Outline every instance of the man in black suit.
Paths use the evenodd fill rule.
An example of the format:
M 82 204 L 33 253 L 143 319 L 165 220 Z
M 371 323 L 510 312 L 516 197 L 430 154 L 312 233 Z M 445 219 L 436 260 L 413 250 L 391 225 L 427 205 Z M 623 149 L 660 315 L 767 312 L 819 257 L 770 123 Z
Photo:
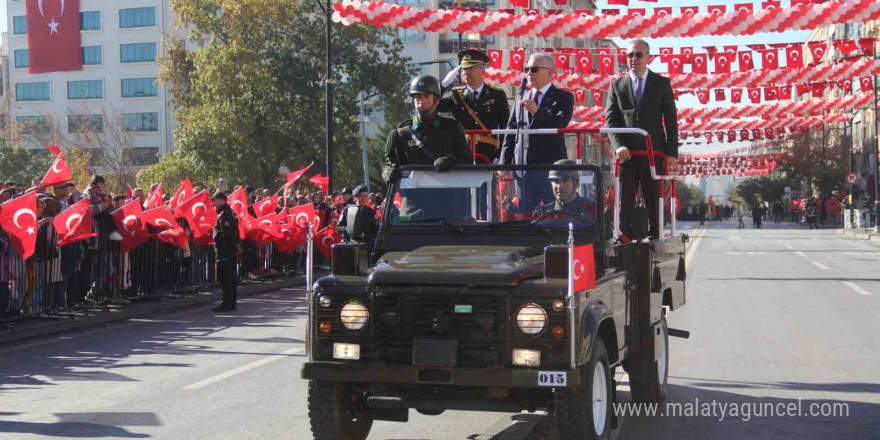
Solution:
M 516 129 L 523 120 L 522 128 L 531 129 L 564 128 L 568 126 L 573 114 L 574 97 L 571 93 L 557 89 L 552 83 L 555 70 L 553 58 L 546 53 L 537 53 L 530 56 L 525 69 L 527 84 L 531 90 L 525 92 L 520 102 L 520 107 L 512 110 L 507 126 L 508 129 Z M 528 135 L 527 146 L 523 141 L 524 136 L 507 135 L 504 140 L 500 160 L 501 164 L 551 164 L 567 157 L 564 135 Z M 516 172 L 515 181 L 520 213 L 531 213 L 538 205 L 554 203 L 555 198 L 548 179 L 548 171 L 536 171 Z
M 663 174 L 666 165 L 673 168 L 677 164 L 678 142 L 677 112 L 670 80 L 646 69 L 650 55 L 648 43 L 638 38 L 628 45 L 627 57 L 630 70 L 629 74 L 613 82 L 610 87 L 606 105 L 606 126 L 612 128 L 640 128 L 648 132 L 653 142 L 653 149 L 666 154 L 669 158 L 666 164 L 660 159 L 655 160 L 657 174 Z M 649 223 L 648 233 L 653 238 L 659 237 L 658 222 L 659 217 L 658 194 L 658 183 L 651 178 L 647 156 L 632 156 L 629 151 L 643 151 L 647 149 L 644 136 L 633 134 L 611 134 L 610 139 L 621 161 L 621 217 L 626 224 L 627 211 L 635 205 L 636 193 L 640 187 L 647 206 Z M 632 230 L 626 225 L 622 225 L 625 233 L 632 234 Z

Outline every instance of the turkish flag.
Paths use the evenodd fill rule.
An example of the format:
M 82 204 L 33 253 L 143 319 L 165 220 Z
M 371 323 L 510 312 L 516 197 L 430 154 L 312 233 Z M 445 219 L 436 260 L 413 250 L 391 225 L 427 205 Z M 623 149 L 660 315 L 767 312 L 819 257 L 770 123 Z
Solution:
M 779 86 L 778 89 L 778 99 L 781 100 L 792 100 L 791 86 L 787 85 L 785 86 Z
M 599 65 L 599 69 L 600 73 L 609 74 L 614 74 L 615 66 L 614 59 L 614 55 L 598 55 Z
M 709 94 L 708 90 L 702 89 L 700 89 L 696 91 L 696 92 L 698 99 L 701 104 L 708 104 L 709 100 Z
M 647 15 L 646 14 L 646 9 L 644 8 L 629 8 L 627 11 L 627 16 L 633 18 L 643 16 Z
M 867 93 L 873 90 L 873 85 L 872 78 L 870 77 L 863 77 L 861 78 L 860 79 L 860 88 L 862 92 Z
M 860 47 L 863 54 L 864 55 L 869 57 L 873 57 L 875 52 L 874 47 L 876 38 L 861 38 L 857 41 Z
M 665 58 L 665 57 L 673 54 L 674 53 L 673 48 L 669 47 L 663 47 L 659 49 L 659 53 L 661 57 L 661 61 L 664 62 L 668 62 Z
M 252 205 L 255 213 L 258 218 L 275 212 L 278 205 L 279 195 L 276 194 L 268 198 L 262 200 Z
M 693 73 L 706 74 L 708 73 L 707 65 L 708 63 L 708 59 L 707 54 L 692 54 L 691 57 L 692 71 Z
M 36 199 L 36 192 L 32 192 L 7 202 L 0 207 L 0 226 L 5 231 L 21 259 L 25 260 L 34 254 L 38 229 L 36 212 L 37 208 Z
M 276 246 L 282 253 L 289 253 L 295 251 L 298 246 L 306 244 L 306 238 L 304 230 L 298 226 L 291 224 L 281 223 L 283 224 L 279 224 L 279 231 L 283 237 L 275 241 Z
M 327 193 L 329 189 L 329 177 L 324 176 L 321 174 L 317 174 L 319 175 L 314 176 L 309 179 L 309 182 L 315 186 L 319 187 L 324 193 Z
M 589 51 L 578 51 L 576 56 L 577 66 L 577 70 L 582 73 L 592 73 L 592 60 Z
M 135 199 L 124 205 L 120 208 L 112 212 L 112 216 L 117 227 L 117 231 L 124 237 L 120 243 L 120 251 L 124 253 L 132 250 L 149 240 L 149 233 L 144 222 L 140 220 L 140 216 L 143 212 L 143 208 Z
M 769 139 L 775 139 L 776 136 L 774 131 L 773 128 L 767 127 L 764 131 L 764 136 Z
M 258 218 L 247 217 L 247 236 L 250 240 L 254 241 L 257 246 L 263 246 L 274 240 L 282 239 L 283 235 L 278 228 L 277 224 L 278 220 L 277 214 L 271 212 L 271 214 Z
M 80 26 L 80 0 L 26 0 L 27 31 L 29 64 L 29 73 L 33 74 L 82 70 L 82 56 Z
M 525 59 L 525 48 L 515 48 L 509 52 L 509 59 L 508 63 L 509 69 L 517 71 L 522 71 L 524 67 Z
M 573 277 L 573 287 L 575 292 L 579 292 L 596 288 L 596 277 L 593 244 L 578 246 L 573 248 L 573 259 L 571 266 L 570 276 Z
M 808 43 L 808 47 L 810 50 L 813 57 L 812 65 L 815 65 L 821 62 L 827 50 L 827 44 L 822 42 L 818 42 L 816 43 Z
M 753 5 L 750 3 L 743 3 L 739 4 L 735 4 L 733 9 L 737 12 L 744 11 L 748 13 L 753 11 Z
M 833 43 L 835 47 L 844 55 L 848 55 L 853 52 L 855 52 L 858 48 L 856 41 L 852 40 L 838 40 Z
M 46 187 L 65 182 L 71 179 L 71 175 L 67 164 L 63 157 L 63 154 L 59 153 L 52 165 L 40 183 L 39 187 Z
M 710 14 L 717 15 L 724 15 L 726 11 L 726 6 L 722 5 L 714 5 L 712 6 L 708 6 L 707 10 Z
M 590 17 L 594 14 L 594 10 L 588 9 L 576 9 L 572 12 L 579 17 L 586 18 Z
M 511 0 L 510 4 L 515 7 L 519 7 L 526 8 L 529 6 L 529 0 Z
M 189 249 L 189 238 L 185 231 L 180 227 L 178 226 L 173 228 L 160 231 L 154 236 L 162 242 L 181 248 L 185 251 Z
M 236 215 L 240 217 L 247 212 L 248 203 L 247 196 L 243 187 L 238 187 L 233 193 L 228 196 L 227 201 L 230 207 Z
M 498 70 L 502 69 L 503 57 L 503 50 L 488 50 L 487 53 L 490 59 L 489 63 L 490 67 Z
M 741 71 L 751 70 L 755 68 L 754 67 L 752 53 L 751 51 L 741 51 L 738 53 L 739 69 Z
M 736 132 L 733 130 L 731 130 L 727 132 L 728 141 L 732 142 L 736 140 Z
M 164 205 L 157 208 L 145 211 L 139 216 L 141 220 L 160 229 L 174 228 L 179 226 L 175 220 L 169 207 Z
M 343 237 L 331 227 L 326 227 L 315 234 L 314 243 L 321 254 L 328 260 L 332 258 L 332 245 L 342 242 Z
M 176 212 L 178 217 L 183 216 L 187 221 L 190 229 L 193 233 L 194 238 L 200 238 L 209 231 L 212 230 L 216 222 L 216 211 L 209 206 L 211 203 L 205 190 L 202 190 L 179 206 Z
M 192 184 L 189 177 L 186 177 L 184 181 L 175 193 L 170 200 L 170 205 L 171 209 L 176 211 L 185 201 L 194 196 L 194 192 Z
M 726 100 L 725 92 L 724 89 L 715 89 L 714 94 L 715 92 L 715 101 L 720 102 Z
M 777 100 L 778 96 L 777 92 L 778 92 L 776 87 L 764 87 L 764 100 L 767 101 L 773 101 Z
M 731 71 L 731 63 L 734 55 L 727 53 L 719 53 L 715 55 L 714 64 L 715 62 L 715 74 L 729 74 Z
M 618 64 L 626 65 L 627 63 L 627 49 L 625 48 L 618 48 L 617 53 L 617 60 Z
M 740 141 L 745 141 L 749 140 L 750 131 L 746 129 L 742 129 L 744 130 L 740 130 Z
M 759 140 L 763 139 L 763 131 L 760 129 L 753 129 L 752 132 L 752 139 L 755 140 Z
M 604 106 L 603 96 L 603 92 L 600 90 L 592 90 L 591 92 L 593 99 L 595 105 L 600 106 Z
M 770 0 L 762 2 L 762 8 L 766 10 L 774 9 L 778 9 L 782 6 L 780 6 L 780 1 Z
M 762 59 L 762 70 L 774 69 L 778 68 L 778 49 L 766 49 L 761 51 Z
M 668 74 L 683 74 L 683 63 L 682 61 L 683 55 L 677 54 L 679 55 L 670 55 L 666 58 L 668 58 Z
M 146 201 L 146 206 L 145 204 L 144 209 L 148 210 L 157 208 L 163 205 L 164 199 L 162 184 L 160 183 L 150 194 Z
M 796 84 L 795 87 L 795 92 L 797 96 L 801 96 L 802 95 L 810 92 L 811 90 L 811 85 L 807 84 Z
M 293 185 L 301 176 L 307 172 L 314 163 L 313 161 L 306 167 L 302 169 L 288 173 L 286 177 L 287 177 L 287 182 L 283 186 L 284 189 L 286 189 Z
M 629 4 L 629 0 L 608 0 L 607 3 L 609 5 L 628 6 Z
M 586 92 L 585 91 L 581 89 L 577 89 L 576 91 L 575 89 L 575 96 L 577 103 L 582 104 L 584 103 L 585 99 Z
M 672 8 L 670 7 L 655 7 L 657 8 L 653 8 L 653 11 L 654 15 L 661 17 L 669 15 L 672 15 Z
M 681 7 L 680 9 L 682 14 L 685 15 L 694 15 L 698 13 L 699 13 L 699 7 L 695 6 L 692 6 L 688 7 Z
M 53 225 L 59 237 L 57 246 L 62 246 L 79 241 L 95 237 L 97 234 L 93 232 L 93 224 L 92 217 L 91 202 L 89 198 L 84 198 L 61 213 L 53 219 Z
M 558 70 L 562 69 L 562 70 L 570 68 L 570 53 L 554 53 L 555 67 Z
M 792 68 L 803 68 L 802 48 L 799 46 L 790 46 L 785 48 L 786 57 L 787 61 L 787 67 Z
M 318 230 L 321 223 L 321 216 L 312 203 L 306 203 L 306 204 L 291 208 L 288 211 L 288 217 L 292 218 L 294 224 L 302 228 L 306 229 L 309 222 L 315 223 L 314 231 Z
M 753 104 L 757 104 L 761 102 L 761 90 L 758 88 L 748 88 L 748 95 L 750 99 Z

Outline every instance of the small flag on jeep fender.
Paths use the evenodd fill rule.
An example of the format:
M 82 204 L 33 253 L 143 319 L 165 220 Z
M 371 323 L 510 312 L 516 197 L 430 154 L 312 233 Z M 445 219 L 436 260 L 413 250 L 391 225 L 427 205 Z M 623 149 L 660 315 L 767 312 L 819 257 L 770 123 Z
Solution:
M 594 259 L 593 244 L 574 247 L 573 254 L 572 269 L 570 273 L 573 278 L 574 291 L 578 292 L 595 288 L 596 286 L 595 264 Z

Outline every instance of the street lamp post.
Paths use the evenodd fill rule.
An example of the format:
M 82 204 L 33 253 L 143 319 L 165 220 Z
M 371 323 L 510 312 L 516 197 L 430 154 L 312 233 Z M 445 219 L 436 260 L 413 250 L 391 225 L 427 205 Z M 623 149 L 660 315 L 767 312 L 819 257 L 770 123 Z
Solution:
M 326 107 L 326 174 L 328 181 L 328 192 L 332 190 L 333 176 L 333 132 L 334 124 L 333 97 L 334 85 L 332 79 L 332 28 L 331 28 L 333 8 L 333 0 L 326 0 L 326 6 L 321 0 L 317 0 L 317 4 L 321 8 L 325 15 L 325 36 L 326 52 L 325 65 L 326 69 L 325 74 L 325 79 L 326 95 L 325 99 Z

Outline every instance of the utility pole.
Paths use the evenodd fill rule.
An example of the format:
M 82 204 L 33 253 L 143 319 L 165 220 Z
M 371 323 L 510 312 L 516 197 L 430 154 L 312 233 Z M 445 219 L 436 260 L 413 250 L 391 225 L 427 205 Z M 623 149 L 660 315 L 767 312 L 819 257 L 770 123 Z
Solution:
M 880 191 L 880 182 L 878 182 L 878 166 L 880 166 L 878 156 L 880 156 L 880 127 L 880 114 L 878 114 L 878 75 L 873 75 L 873 91 L 875 96 L 873 113 L 874 121 L 873 157 L 871 161 L 873 167 L 872 172 L 874 179 L 874 199 L 875 211 L 874 220 L 875 224 L 874 229 L 874 233 L 880 233 Z M 877 60 L 877 50 L 875 46 L 874 51 L 874 59 Z
M 359 92 L 359 104 L 360 114 L 359 118 L 361 127 L 361 142 L 362 146 L 363 174 L 364 184 L 366 187 L 369 193 L 370 189 L 368 163 L 367 144 L 366 129 L 367 119 L 365 111 L 365 100 L 368 98 L 364 92 Z
M 328 180 L 328 192 L 332 191 L 333 185 L 333 175 L 334 171 L 333 162 L 333 133 L 334 123 L 333 100 L 333 91 L 334 86 L 332 78 L 332 31 L 331 27 L 333 8 L 333 0 L 325 0 L 327 5 L 322 5 L 321 0 L 317 0 L 319 4 L 325 12 L 326 36 L 326 58 L 325 62 L 326 68 L 325 76 L 326 94 L 326 173 Z

